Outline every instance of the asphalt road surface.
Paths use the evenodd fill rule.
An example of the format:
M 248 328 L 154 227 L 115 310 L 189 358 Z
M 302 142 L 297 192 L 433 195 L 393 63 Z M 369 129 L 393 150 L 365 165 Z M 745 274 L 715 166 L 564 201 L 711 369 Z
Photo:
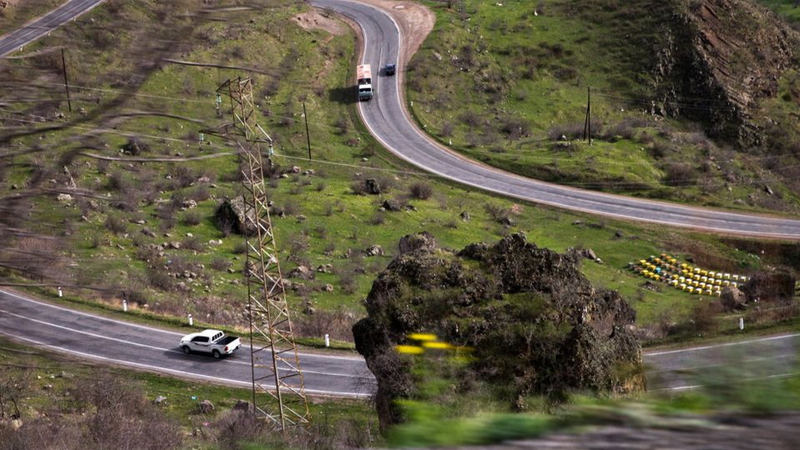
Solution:
M 178 345 L 182 333 L 105 318 L 40 301 L 27 296 L 0 290 L 0 333 L 15 341 L 73 355 L 77 358 L 95 360 L 105 363 L 217 383 L 249 387 L 251 382 L 249 348 L 245 344 L 235 355 L 218 360 L 202 354 L 184 355 Z M 680 391 L 716 382 L 749 379 L 755 380 L 796 376 L 796 349 L 800 341 L 800 333 L 731 343 L 649 353 L 645 356 L 649 389 Z M 307 394 L 341 397 L 367 397 L 375 391 L 375 381 L 362 358 L 301 353 L 300 359 Z
M 800 241 L 800 220 L 735 213 L 625 197 L 564 187 L 521 177 L 486 166 L 458 155 L 433 142 L 415 127 L 403 107 L 403 101 L 398 88 L 399 76 L 388 77 L 377 70 L 387 63 L 397 62 L 402 37 L 398 27 L 386 13 L 372 6 L 344 0 L 311 0 L 312 5 L 327 9 L 351 18 L 362 27 L 365 44 L 362 64 L 371 64 L 373 68 L 373 86 L 377 93 L 373 100 L 358 103 L 362 118 L 372 134 L 388 149 L 401 158 L 422 169 L 460 183 L 511 197 L 573 210 L 623 219 L 655 223 L 720 233 L 783 238 Z
M 77 358 L 94 360 L 105 363 L 176 376 L 244 387 L 251 387 L 250 349 L 242 337 L 243 346 L 231 356 L 218 360 L 203 354 L 185 355 L 178 346 L 183 333 L 124 322 L 76 311 L 36 300 L 30 297 L 0 290 L 0 333 L 18 342 L 73 355 Z M 303 353 L 300 357 L 306 392 L 310 395 L 345 397 L 368 397 L 374 391 L 375 381 L 362 358 Z
M 72 19 L 77 17 L 87 12 L 105 0 L 69 0 L 65 4 L 45 15 L 15 31 L 7 34 L 0 37 L 0 57 L 4 57 L 18 50 L 29 43 L 38 39 Z

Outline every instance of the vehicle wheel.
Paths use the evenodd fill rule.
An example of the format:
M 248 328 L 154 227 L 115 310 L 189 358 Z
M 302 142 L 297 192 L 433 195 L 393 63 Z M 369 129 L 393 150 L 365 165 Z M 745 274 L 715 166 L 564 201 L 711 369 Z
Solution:
M 188 355 L 189 354 L 191 353 L 191 349 L 187 346 L 182 346 L 182 349 L 184 353 Z
M 220 352 L 217 350 L 213 350 L 212 354 L 215 359 L 219 359 L 221 356 Z

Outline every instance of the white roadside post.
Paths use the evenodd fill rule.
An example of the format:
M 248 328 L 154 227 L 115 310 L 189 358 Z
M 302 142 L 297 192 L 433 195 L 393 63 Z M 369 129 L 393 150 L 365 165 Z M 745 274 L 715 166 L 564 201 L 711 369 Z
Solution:
M 330 345 L 330 343 L 329 334 L 325 334 L 324 337 L 325 347 L 329 347 Z
M 62 289 L 59 285 L 58 290 L 58 295 L 59 297 L 63 297 L 63 294 Z
M 188 314 L 188 320 L 189 326 L 193 326 L 193 319 L 192 314 Z
M 125 299 L 123 299 L 122 304 L 123 308 L 123 312 L 127 312 L 128 310 L 127 300 Z
M 740 317 L 739 320 L 739 330 L 743 330 L 744 328 L 744 321 L 743 317 Z

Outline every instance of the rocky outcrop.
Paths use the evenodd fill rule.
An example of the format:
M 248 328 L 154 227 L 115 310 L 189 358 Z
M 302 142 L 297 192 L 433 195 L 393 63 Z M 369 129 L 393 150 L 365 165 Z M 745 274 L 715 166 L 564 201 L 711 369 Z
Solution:
M 739 0 L 695 0 L 688 2 L 676 2 L 671 20 L 664 22 L 660 42 L 656 49 L 657 58 L 653 80 L 657 96 L 651 107 L 653 112 L 671 116 L 680 116 L 705 123 L 710 134 L 749 145 L 761 143 L 760 133 L 750 119 L 751 110 L 759 99 L 776 96 L 780 74 L 796 64 L 795 55 L 799 40 L 796 33 L 767 10 L 751 1 Z
M 435 247 L 435 240 L 428 234 L 403 237 L 400 253 L 377 278 L 366 300 L 368 316 L 353 327 L 357 350 L 364 356 L 378 383 L 376 403 L 382 427 L 404 420 L 394 400 L 414 397 L 416 390 L 408 359 L 394 352 L 394 345 L 405 343 L 408 334 L 418 332 L 434 333 L 447 343 L 474 348 L 475 358 L 469 369 L 474 376 L 491 384 L 504 386 L 505 400 L 517 405 L 526 395 L 541 394 L 557 399 L 572 389 L 620 393 L 644 389 L 640 347 L 630 328 L 635 319 L 635 311 L 614 291 L 597 291 L 578 269 L 575 256 L 562 255 L 528 242 L 522 233 L 506 237 L 494 245 L 474 244 L 457 253 Z
M 748 302 L 757 302 L 761 301 L 774 302 L 789 301 L 793 298 L 795 289 L 796 281 L 795 277 L 785 271 L 776 271 L 774 272 L 759 272 L 750 277 L 746 283 L 741 287 L 741 291 L 745 294 Z

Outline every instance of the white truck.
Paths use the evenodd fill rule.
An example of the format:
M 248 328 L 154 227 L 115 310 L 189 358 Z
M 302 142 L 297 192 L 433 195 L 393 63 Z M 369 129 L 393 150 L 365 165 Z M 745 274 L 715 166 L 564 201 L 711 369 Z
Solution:
M 224 355 L 230 355 L 241 346 L 241 342 L 239 338 L 234 336 L 228 336 L 220 330 L 207 329 L 200 332 L 188 334 L 181 339 L 180 346 L 184 353 L 188 354 L 195 352 L 210 353 L 214 358 L 218 359 Z
M 357 79 L 358 101 L 370 100 L 373 96 L 373 91 L 371 81 L 371 66 L 368 64 L 357 66 Z

